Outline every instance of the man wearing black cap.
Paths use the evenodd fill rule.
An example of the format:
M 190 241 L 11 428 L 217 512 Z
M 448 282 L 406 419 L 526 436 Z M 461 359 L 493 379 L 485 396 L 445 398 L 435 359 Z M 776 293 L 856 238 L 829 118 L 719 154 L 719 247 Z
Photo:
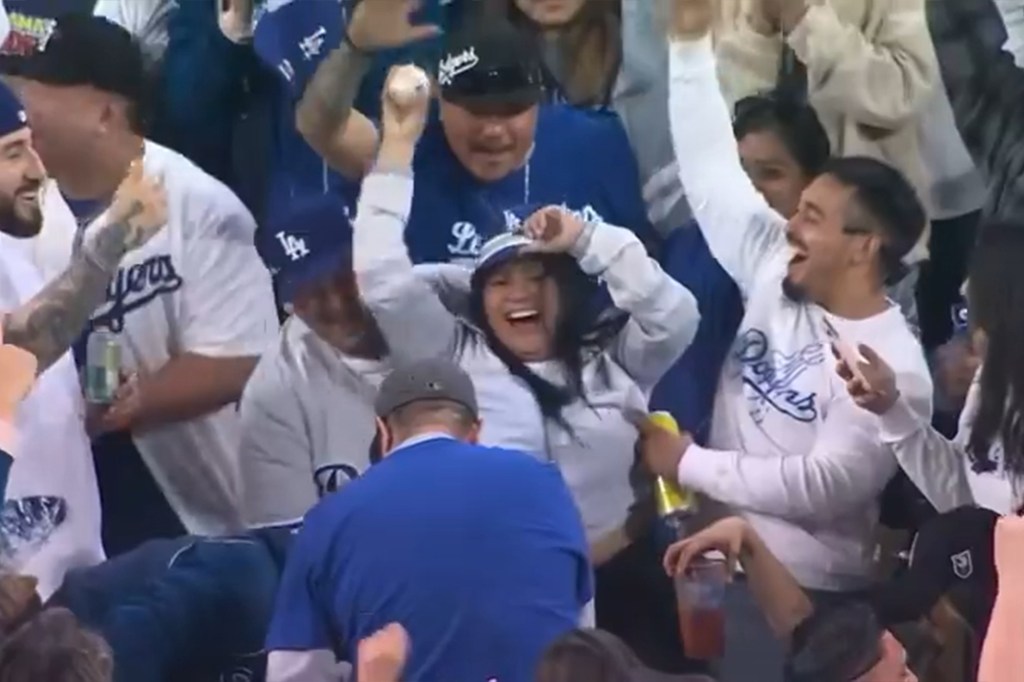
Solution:
M 296 127 L 296 107 L 318 65 L 340 41 L 345 29 L 345 18 L 355 3 L 350 0 L 226 0 L 222 3 L 221 30 L 228 39 L 237 43 L 249 41 L 268 77 L 269 116 L 273 139 L 270 143 L 264 212 L 269 221 L 288 211 L 293 196 L 311 193 L 334 193 L 347 198 L 357 187 L 329 167 L 321 156 L 305 142 Z M 357 105 L 367 116 L 378 117 L 381 108 L 380 93 L 391 64 L 425 58 L 438 52 L 438 40 L 427 40 L 377 55 L 360 85 Z M 417 13 L 420 18 L 447 27 L 465 4 L 476 0 L 423 0 Z
M 239 442 L 238 417 L 231 404 L 237 401 L 259 355 L 271 344 L 278 327 L 270 279 L 253 246 L 255 221 L 229 189 L 176 153 L 144 139 L 146 83 L 140 50 L 124 29 L 96 16 L 62 16 L 34 53 L 2 63 L 24 100 L 37 151 L 56 184 L 49 193 L 41 239 L 67 260 L 93 233 L 122 177 L 133 163 L 140 163 L 147 174 L 162 177 L 167 194 L 167 228 L 123 262 L 107 292 L 107 302 L 92 316 L 91 329 L 105 328 L 114 334 L 121 345 L 123 370 L 136 376 L 95 419 L 96 432 L 111 435 L 96 444 L 108 550 L 115 554 L 149 537 L 182 533 L 219 534 L 239 528 L 237 453 Z M 136 445 L 146 467 L 131 453 Z
M 405 237 L 414 262 L 474 260 L 484 240 L 517 223 L 510 209 L 527 205 L 563 205 L 586 218 L 628 227 L 645 238 L 651 235 L 634 156 L 616 114 L 540 103 L 544 95 L 541 56 L 536 42 L 502 18 L 481 15 L 466 18 L 461 28 L 448 35 L 434 75 L 440 96 L 438 108 L 417 148 L 416 161 L 417 190 Z M 345 40 L 321 64 L 305 92 L 297 113 L 297 126 L 309 143 L 337 170 L 358 181 L 372 164 L 379 141 L 377 125 L 351 107 L 355 94 L 374 53 L 433 35 L 435 28 L 410 23 L 415 3 L 408 0 L 362 0 L 350 14 Z
M 85 326 L 93 310 L 105 299 L 106 291 L 125 253 L 143 245 L 166 224 L 166 206 L 162 189 L 136 167 L 120 186 L 115 204 L 104 222 L 71 261 L 46 284 L 31 260 L 31 243 L 42 227 L 40 204 L 44 171 L 32 145 L 32 136 L 21 104 L 6 85 L 0 83 L 0 324 L 5 342 L 26 349 L 36 357 L 39 379 L 12 423 L 20 433 L 21 455 L 12 467 L 9 493 L 0 522 L 0 572 L 17 571 L 37 577 L 39 594 L 46 597 L 59 586 L 68 568 L 96 563 L 104 559 L 100 539 L 100 505 L 93 463 L 82 417 L 81 390 L 69 349 Z
M 575 627 L 592 595 L 592 580 L 582 524 L 558 468 L 518 452 L 475 445 L 479 424 L 474 386 L 465 372 L 447 361 L 429 360 L 396 369 L 382 383 L 375 405 L 385 458 L 341 493 L 326 498 L 308 514 L 290 552 L 267 641 L 269 682 L 336 680 L 334 660 L 354 661 L 358 642 L 393 621 L 402 625 L 413 641 L 405 680 L 531 682 L 543 649 L 557 637 Z

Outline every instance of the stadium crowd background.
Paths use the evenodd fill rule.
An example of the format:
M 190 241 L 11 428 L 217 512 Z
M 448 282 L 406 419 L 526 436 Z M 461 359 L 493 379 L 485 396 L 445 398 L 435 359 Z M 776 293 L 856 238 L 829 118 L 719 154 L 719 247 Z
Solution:
M 6 491 L 0 521 L 0 682 L 321 681 L 397 682 L 858 681 L 1024 682 L 1024 519 L 1024 354 L 1024 184 L 1024 2 L 997 0 L 2 0 L 0 15 L 0 461 Z M 691 628 L 677 592 L 705 562 L 725 566 L 717 622 Z M 656 495 L 666 481 L 695 496 L 681 526 L 658 514 Z M 653 412 L 670 413 L 680 432 L 654 425 Z

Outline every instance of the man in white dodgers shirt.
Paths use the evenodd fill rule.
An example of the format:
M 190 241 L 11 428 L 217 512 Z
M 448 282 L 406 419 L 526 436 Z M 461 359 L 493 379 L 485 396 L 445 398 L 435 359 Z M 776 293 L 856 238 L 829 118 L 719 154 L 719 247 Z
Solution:
M 234 406 L 260 354 L 273 342 L 278 326 L 269 273 L 259 259 L 254 246 L 255 221 L 231 191 L 178 154 L 144 139 L 140 131 L 146 88 L 140 50 L 125 30 L 97 16 L 61 16 L 40 51 L 6 65 L 26 106 L 38 152 L 57 186 L 50 189 L 67 202 L 47 202 L 51 210 L 41 237 L 57 235 L 70 253 L 81 238 L 91 236 L 114 188 L 130 163 L 141 155 L 146 172 L 162 177 L 168 196 L 168 229 L 124 261 L 107 293 L 107 301 L 91 319 L 92 329 L 109 328 L 122 344 L 125 369 L 140 374 L 132 390 L 124 391 L 101 417 L 99 428 L 106 432 L 130 432 L 146 466 L 184 528 L 192 534 L 219 534 L 240 528 L 238 481 L 239 420 Z M 103 469 L 100 481 L 104 495 L 118 493 L 103 487 Z
M 45 173 L 32 145 L 23 108 L 6 86 L 0 83 L 0 315 L 5 341 L 31 351 L 38 361 L 39 379 L 17 412 L 18 454 L 11 470 L 7 498 L 0 521 L 0 571 L 35 576 L 39 595 L 45 600 L 60 585 L 67 570 L 104 560 L 100 539 L 100 505 L 90 449 L 84 426 L 84 410 L 75 366 L 67 350 L 86 324 L 93 309 L 101 302 L 123 253 L 144 243 L 165 223 L 162 191 L 143 177 L 139 167 L 123 182 L 108 218 L 62 273 L 44 286 L 37 268 L 24 256 L 24 244 L 39 232 L 42 222 L 39 196 Z M 148 207 L 129 222 L 117 220 L 138 200 Z
M 804 192 L 797 212 L 788 225 L 755 190 L 740 164 L 727 107 L 719 89 L 708 29 L 712 14 L 711 0 L 674 0 L 676 38 L 671 43 L 670 117 L 680 175 L 694 213 L 714 256 L 736 281 L 744 297 L 747 310 L 720 380 L 709 448 L 697 447 L 685 435 L 679 440 L 658 436 L 645 447 L 648 462 L 656 472 L 673 478 L 746 517 L 799 582 L 818 602 L 833 601 L 870 585 L 880 494 L 897 469 L 896 460 L 881 442 L 878 419 L 855 406 L 836 371 L 825 326 L 830 323 L 847 344 L 869 343 L 893 363 L 902 396 L 925 420 L 931 416 L 931 379 L 920 347 L 898 309 L 885 296 L 885 281 L 898 275 L 901 257 L 915 245 L 927 218 L 907 179 L 878 161 L 853 158 L 834 160 Z M 721 679 L 729 681 L 780 679 L 783 652 L 739 580 L 727 595 L 727 649 Z

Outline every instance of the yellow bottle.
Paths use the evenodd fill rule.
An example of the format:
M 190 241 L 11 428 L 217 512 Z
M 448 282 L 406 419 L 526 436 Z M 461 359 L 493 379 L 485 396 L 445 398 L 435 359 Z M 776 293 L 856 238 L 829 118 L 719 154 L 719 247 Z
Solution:
M 657 504 L 659 517 L 664 518 L 693 515 L 697 508 L 697 501 L 693 492 L 680 486 L 675 482 L 658 476 L 655 481 Z M 657 411 L 649 414 L 648 419 L 651 423 L 671 433 L 678 435 L 680 431 L 678 424 L 670 413 L 663 411 Z

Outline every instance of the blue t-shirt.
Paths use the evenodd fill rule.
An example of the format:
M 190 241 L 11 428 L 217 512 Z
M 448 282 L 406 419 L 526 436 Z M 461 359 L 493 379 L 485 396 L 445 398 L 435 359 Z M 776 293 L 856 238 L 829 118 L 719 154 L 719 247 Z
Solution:
M 525 206 L 564 205 L 586 217 L 634 230 L 642 240 L 651 241 L 654 235 L 642 196 L 636 161 L 618 115 L 608 110 L 586 110 L 564 105 L 544 105 L 539 110 L 534 147 L 525 167 L 494 183 L 483 183 L 472 176 L 451 152 L 437 116 L 431 120 L 419 144 L 415 159 L 416 189 L 405 237 L 413 262 L 439 262 L 474 259 L 485 240 L 510 226 L 508 211 Z
M 295 127 L 295 108 L 321 61 L 341 43 L 350 3 L 342 0 L 270 0 L 256 6 L 253 44 L 257 55 L 278 77 L 278 90 L 272 117 L 275 125 L 267 213 L 272 216 L 296 196 L 337 191 L 348 197 L 352 186 L 326 165 L 323 160 L 304 140 Z M 364 81 L 355 104 L 356 109 L 373 120 L 379 117 L 381 91 L 389 68 L 394 64 L 412 61 L 423 64 L 431 71 L 440 49 L 438 40 L 428 40 L 403 48 L 378 52 Z M 414 17 L 417 22 L 445 25 L 462 0 L 429 0 Z
M 554 639 L 577 626 L 582 606 L 592 598 L 592 578 L 581 520 L 558 468 L 515 451 L 466 444 L 447 438 L 432 438 L 400 448 L 337 494 L 324 498 L 307 516 L 289 554 L 267 640 L 267 651 L 333 651 L 340 659 L 354 661 L 358 642 L 391 622 L 400 622 L 411 635 L 411 656 L 402 678 L 408 682 L 473 681 L 532 682 L 541 651 Z

